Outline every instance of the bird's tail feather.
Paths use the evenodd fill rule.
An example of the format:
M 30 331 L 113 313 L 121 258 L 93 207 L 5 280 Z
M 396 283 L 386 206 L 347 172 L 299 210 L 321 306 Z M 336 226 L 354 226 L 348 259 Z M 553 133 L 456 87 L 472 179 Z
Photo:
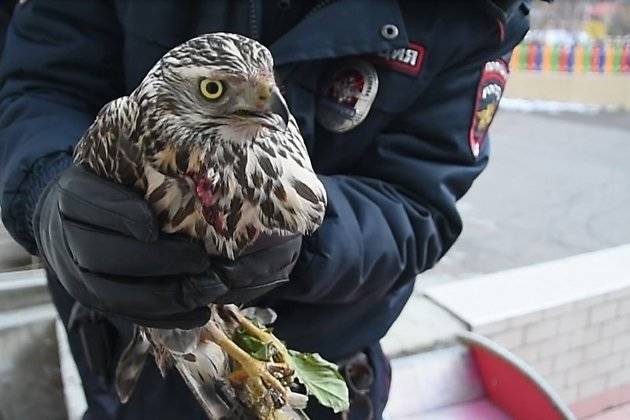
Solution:
M 143 331 L 138 326 L 134 326 L 134 334 L 131 341 L 122 354 L 118 362 L 116 370 L 116 379 L 115 383 L 117 392 L 121 402 L 126 403 L 132 395 L 141 373 L 148 355 L 150 344 Z
M 194 353 L 194 357 L 190 354 L 175 358 L 175 366 L 207 415 L 211 419 L 248 419 L 255 418 L 248 415 L 248 410 L 238 399 L 230 384 L 226 382 L 229 371 L 229 366 L 227 356 L 219 346 L 212 342 L 202 342 Z

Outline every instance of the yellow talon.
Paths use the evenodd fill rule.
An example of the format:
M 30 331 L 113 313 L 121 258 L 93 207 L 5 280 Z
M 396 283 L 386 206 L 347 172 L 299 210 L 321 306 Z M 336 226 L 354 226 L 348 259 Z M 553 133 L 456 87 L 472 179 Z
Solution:
M 272 334 L 265 331 L 257 326 L 251 321 L 235 309 L 228 307 L 224 307 L 237 321 L 245 331 L 259 339 L 265 344 L 272 344 L 281 356 L 282 360 L 286 363 L 290 364 L 290 357 L 286 346 L 277 338 Z
M 229 378 L 230 382 L 235 383 L 243 383 L 248 377 L 248 375 L 244 370 L 240 369 L 233 372 L 229 375 Z
M 263 383 L 275 391 L 278 396 L 285 402 L 287 395 L 287 390 L 278 379 L 271 374 L 267 368 L 267 363 L 256 359 L 251 356 L 239 347 L 219 328 L 216 325 L 208 324 L 205 329 L 208 334 L 213 341 L 224 349 L 230 357 L 239 363 L 241 370 L 245 372 L 253 381 L 248 381 L 256 390 L 264 394 L 266 390 Z

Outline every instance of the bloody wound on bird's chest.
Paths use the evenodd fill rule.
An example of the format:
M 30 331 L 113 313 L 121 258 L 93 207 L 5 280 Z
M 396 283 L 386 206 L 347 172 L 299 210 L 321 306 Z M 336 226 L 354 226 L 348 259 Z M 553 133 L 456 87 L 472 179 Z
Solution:
M 204 207 L 210 207 L 216 202 L 216 198 L 213 191 L 213 187 L 210 181 L 205 177 L 197 175 L 195 178 L 196 194 L 199 199 Z
M 195 185 L 195 193 L 202 205 L 202 213 L 204 218 L 208 224 L 212 225 L 217 233 L 223 233 L 225 230 L 224 225 L 225 219 L 225 215 L 214 205 L 217 201 L 217 197 L 215 194 L 214 188 L 210 180 L 204 176 L 199 174 L 189 175 L 193 178 Z

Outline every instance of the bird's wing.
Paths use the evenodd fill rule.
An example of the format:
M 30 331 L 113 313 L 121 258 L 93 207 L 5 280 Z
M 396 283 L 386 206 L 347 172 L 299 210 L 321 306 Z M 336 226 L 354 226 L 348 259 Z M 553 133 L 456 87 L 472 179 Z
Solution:
M 210 419 L 246 419 L 247 410 L 238 400 L 231 386 L 226 382 L 229 371 L 229 364 L 226 353 L 216 344 L 209 341 L 201 341 L 198 345 L 190 342 L 191 338 L 199 341 L 199 328 L 192 331 L 145 329 L 135 325 L 133 338 L 122 354 L 118 362 L 116 372 L 116 389 L 121 402 L 126 403 L 132 395 L 145 363 L 150 348 L 157 346 L 161 348 L 168 344 L 175 347 L 175 351 L 169 353 L 176 368 Z
M 191 354 L 179 355 L 173 359 L 175 366 L 198 402 L 210 419 L 252 419 L 248 414 L 249 410 L 239 400 L 234 389 L 229 382 L 229 375 L 231 371 L 229 357 L 222 347 L 210 340 L 202 339 Z M 211 309 L 211 317 L 207 325 L 211 323 L 227 333 L 231 331 L 235 326 L 227 323 L 220 317 L 217 311 L 217 307 L 213 305 Z
M 239 401 L 227 378 L 230 373 L 227 356 L 220 346 L 210 341 L 201 341 L 194 353 L 175 358 L 175 366 L 205 412 L 212 419 L 249 419 L 247 408 Z
M 99 176 L 124 185 L 133 186 L 144 189 L 142 150 L 135 141 L 135 133 L 139 115 L 139 105 L 129 97 L 125 96 L 112 101 L 105 105 L 98 114 L 95 120 L 82 137 L 75 149 L 74 158 L 75 164 L 84 166 Z
M 117 364 L 115 382 L 116 390 L 122 403 L 126 403 L 133 393 L 145 363 L 150 346 L 150 342 L 147 339 L 144 332 L 139 326 L 134 326 L 134 334 L 131 341 L 123 352 Z
M 275 150 L 271 155 L 262 144 L 255 144 L 254 149 L 255 159 L 248 160 L 248 174 L 265 173 L 274 180 L 274 187 L 271 193 L 267 194 L 260 206 L 261 210 L 261 219 L 267 227 L 280 229 L 286 232 L 308 234 L 316 230 L 322 223 L 327 202 L 327 196 L 323 185 L 313 170 L 305 145 L 294 118 L 292 116 L 287 130 L 281 133 L 274 133 L 274 138 L 269 142 Z

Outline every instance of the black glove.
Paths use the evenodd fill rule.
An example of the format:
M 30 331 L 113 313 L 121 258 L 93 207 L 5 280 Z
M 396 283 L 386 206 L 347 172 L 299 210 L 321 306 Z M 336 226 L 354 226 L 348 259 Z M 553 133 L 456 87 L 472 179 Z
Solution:
M 286 281 L 298 257 L 301 245 L 301 236 L 280 237 L 274 236 L 262 238 L 235 261 L 209 257 L 200 243 L 188 237 L 161 233 L 154 214 L 142 196 L 128 188 L 108 181 L 77 167 L 71 167 L 47 187 L 40 198 L 33 217 L 34 235 L 41 255 L 70 294 L 86 307 L 126 318 L 140 325 L 158 328 L 191 328 L 202 325 L 209 319 L 208 303 L 243 303 L 258 297 Z

